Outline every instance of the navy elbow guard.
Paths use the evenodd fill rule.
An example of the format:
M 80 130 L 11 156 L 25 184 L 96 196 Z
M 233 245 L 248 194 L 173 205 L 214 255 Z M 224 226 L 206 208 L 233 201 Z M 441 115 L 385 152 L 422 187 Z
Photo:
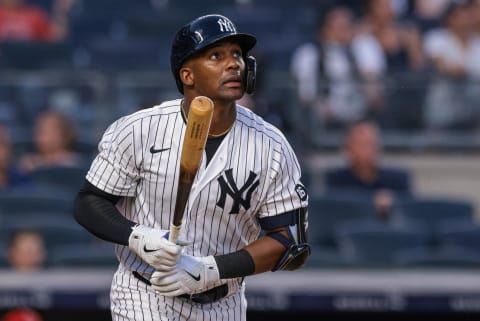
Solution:
M 298 269 L 304 265 L 311 252 L 311 248 L 307 241 L 308 217 L 308 212 L 306 208 L 301 208 L 292 212 L 294 220 L 292 222 L 287 228 L 289 236 L 288 238 L 279 232 L 273 232 L 266 235 L 273 238 L 274 238 L 285 246 L 286 250 L 284 254 L 272 270 L 272 271 L 283 270 L 294 270 Z

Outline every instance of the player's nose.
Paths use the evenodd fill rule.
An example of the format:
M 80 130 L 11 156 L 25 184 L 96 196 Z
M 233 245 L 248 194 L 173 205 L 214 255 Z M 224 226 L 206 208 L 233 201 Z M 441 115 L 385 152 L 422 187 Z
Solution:
M 233 55 L 228 55 L 227 62 L 227 69 L 240 70 L 241 66 L 243 61 L 242 58 L 232 54 Z

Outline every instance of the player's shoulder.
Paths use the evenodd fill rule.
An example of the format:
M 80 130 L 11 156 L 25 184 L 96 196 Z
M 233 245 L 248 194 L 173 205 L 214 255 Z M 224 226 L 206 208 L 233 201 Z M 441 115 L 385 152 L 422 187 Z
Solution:
M 268 139 L 278 143 L 286 143 L 287 141 L 284 135 L 281 130 L 272 124 L 267 121 L 262 117 L 251 110 L 243 106 L 237 104 L 237 121 L 243 125 L 261 134 Z

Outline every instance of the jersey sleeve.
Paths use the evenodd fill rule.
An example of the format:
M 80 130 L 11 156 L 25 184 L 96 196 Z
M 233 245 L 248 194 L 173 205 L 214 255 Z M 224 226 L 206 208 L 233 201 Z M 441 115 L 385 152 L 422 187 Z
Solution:
M 268 222 L 270 227 L 283 226 L 284 219 L 280 218 L 288 216 L 287 214 L 297 209 L 308 206 L 308 195 L 304 186 L 301 182 L 301 170 L 296 156 L 290 145 L 286 142 L 280 147 L 278 151 L 274 153 L 272 164 L 272 172 L 273 178 L 268 188 L 264 204 L 260 207 L 259 216 L 260 223 L 263 227 L 262 221 Z M 271 224 L 278 221 L 278 224 Z
M 111 194 L 121 196 L 134 196 L 138 180 L 140 178 L 138 166 L 136 166 L 135 152 L 134 129 L 133 125 L 125 125 L 125 119 L 120 119 L 109 127 L 104 134 L 99 144 L 99 153 L 93 161 L 86 178 L 91 184 L 104 191 Z

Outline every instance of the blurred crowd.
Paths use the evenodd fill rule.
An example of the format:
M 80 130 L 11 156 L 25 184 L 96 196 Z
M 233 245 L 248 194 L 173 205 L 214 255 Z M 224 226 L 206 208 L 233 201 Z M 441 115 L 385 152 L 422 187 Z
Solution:
M 479 126 L 478 85 L 480 74 L 480 2 L 476 0 L 369 0 L 361 1 L 339 0 L 301 0 L 294 7 L 287 1 L 208 1 L 202 6 L 188 0 L 182 5 L 172 1 L 147 0 L 107 2 L 103 7 L 91 0 L 0 0 L 0 67 L 9 70 L 90 70 L 103 72 L 108 81 L 107 102 L 85 96 L 85 88 L 63 88 L 58 94 L 50 89 L 40 93 L 33 91 L 31 78 L 19 85 L 18 92 L 3 93 L 0 86 L 0 120 L 31 125 L 33 118 L 44 109 L 61 107 L 51 105 L 51 101 L 69 105 L 64 108 L 77 123 L 95 119 L 94 110 L 109 105 L 109 112 L 118 116 L 176 94 L 165 79 L 154 86 L 150 80 L 114 77 L 123 71 L 169 72 L 169 49 L 173 31 L 192 15 L 214 12 L 230 15 L 243 31 L 255 33 L 260 43 L 253 53 L 259 59 L 258 89 L 255 95 L 245 99 L 245 103 L 293 137 L 307 133 L 315 139 L 333 130 L 343 129 L 354 121 L 370 119 L 386 130 L 457 131 L 475 132 Z M 283 72 L 283 79 L 269 77 L 275 71 Z M 113 117 L 103 120 L 102 125 L 110 122 Z M 114 4 L 114 10 L 104 9 Z
M 173 78 L 149 78 L 149 72 L 169 73 L 170 38 L 188 14 L 219 12 L 230 16 L 242 30 L 256 35 L 259 42 L 255 54 L 259 62 L 258 85 L 255 95 L 246 95 L 241 102 L 282 129 L 292 141 L 295 148 L 311 147 L 309 139 L 339 131 L 345 139 L 334 147 L 345 157 L 344 168 L 339 164 L 328 170 L 323 181 L 326 195 L 312 195 L 313 204 L 319 205 L 321 197 L 334 195 L 345 204 L 354 198 L 368 204 L 367 212 L 383 224 L 397 220 L 398 205 L 416 198 L 409 170 L 382 167 L 381 157 L 383 133 L 393 130 L 445 131 L 456 130 L 475 132 L 480 124 L 480 0 L 336 0 L 299 0 L 293 8 L 290 1 L 207 1 L 200 7 L 196 1 L 187 1 L 192 8 L 188 9 L 172 1 L 146 0 L 109 0 L 110 7 L 101 0 L 0 0 L 0 250 L 0 266 L 29 271 L 51 266 L 90 264 L 109 265 L 115 260 L 113 251 L 88 235 L 71 220 L 71 202 L 73 195 L 82 182 L 99 137 L 91 137 L 94 122 L 107 113 L 100 126 L 131 110 L 147 107 L 176 93 Z M 102 75 L 90 74 L 81 84 L 50 75 L 51 69 L 73 75 L 80 70 L 92 70 Z M 9 72 L 20 71 L 37 72 L 41 79 L 2 76 Z M 99 88 L 107 88 L 99 100 L 96 92 Z M 466 211 L 469 223 L 473 223 L 473 211 Z M 289 14 L 302 16 L 303 20 L 291 19 Z M 118 74 L 139 71 L 136 78 L 129 74 Z M 37 47 L 41 43 L 55 47 Z M 279 71 L 282 77 L 272 78 Z M 469 210 L 470 204 L 460 204 Z M 362 207 L 356 203 L 355 212 Z
M 315 42 L 310 42 L 297 48 L 292 57 L 291 72 L 297 81 L 299 102 L 310 112 L 314 121 L 312 127 L 337 128 L 363 118 L 371 119 L 386 129 L 465 130 L 478 129 L 480 112 L 478 82 L 480 78 L 480 2 L 476 0 L 464 1 L 423 0 L 411 1 L 379 0 L 359 1 L 325 1 L 318 11 L 321 15 L 317 24 Z
M 294 3 L 289 0 L 170 1 L 166 0 L 0 0 L 0 268 L 27 273 L 55 267 L 89 266 L 113 268 L 117 263 L 112 246 L 94 238 L 73 221 L 71 210 L 74 194 L 82 183 L 89 163 L 96 152 L 97 133 L 115 118 L 135 109 L 148 107 L 159 101 L 178 96 L 169 69 L 170 42 L 174 32 L 181 24 L 200 14 L 214 12 L 229 15 L 242 31 L 257 35 L 258 43 L 253 53 L 259 62 L 257 92 L 253 95 L 245 95 L 241 102 L 283 130 L 299 154 L 302 165 L 303 152 L 321 152 L 319 141 L 339 132 L 341 139 L 334 141 L 334 148 L 343 161 L 328 168 L 322 177 L 322 195 L 310 195 L 309 230 L 313 251 L 308 267 L 405 267 L 431 266 L 480 267 L 480 227 L 475 222 L 475 210 L 470 201 L 444 198 L 418 198 L 410 169 L 385 166 L 382 157 L 386 134 L 399 131 L 407 134 L 400 144 L 413 144 L 407 133 L 477 133 L 480 127 L 480 0 L 299 0 Z M 42 321 L 41 315 L 29 309 L 15 309 L 1 316 L 1 321 Z M 305 166 L 306 187 L 313 174 Z

